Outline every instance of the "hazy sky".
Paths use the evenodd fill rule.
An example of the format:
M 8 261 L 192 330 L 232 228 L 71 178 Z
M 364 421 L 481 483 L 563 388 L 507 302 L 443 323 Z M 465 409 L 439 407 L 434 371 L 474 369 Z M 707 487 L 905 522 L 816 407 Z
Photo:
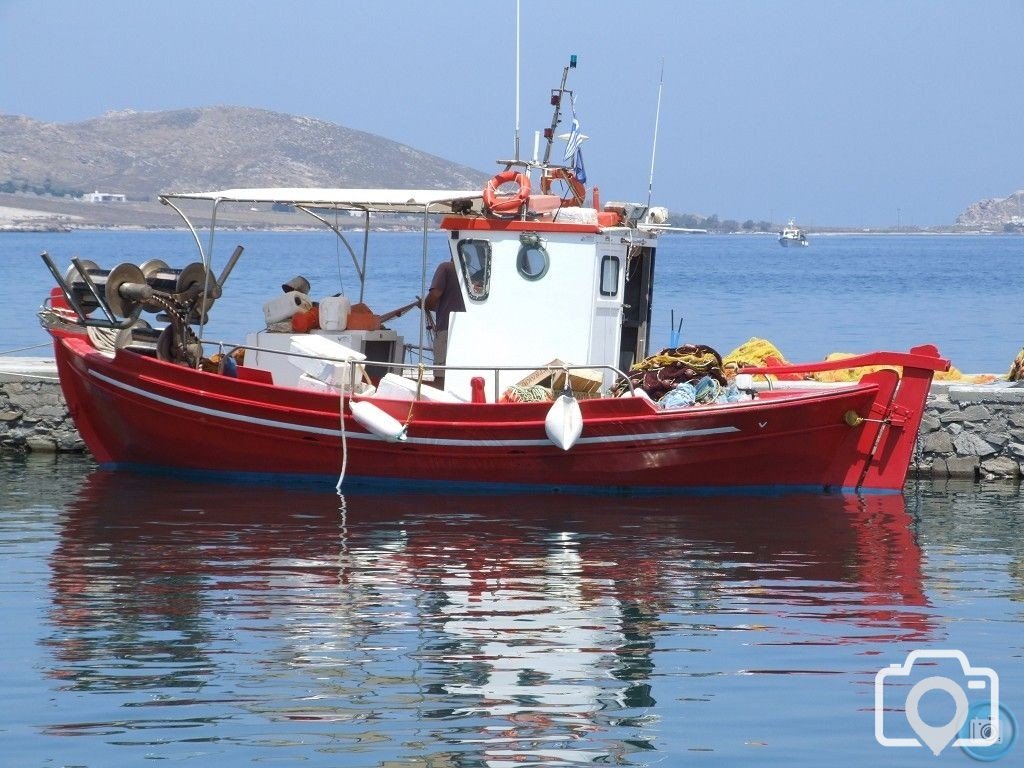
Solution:
M 550 123 L 549 96 L 572 52 L 580 63 L 570 78 L 583 131 L 591 137 L 584 146 L 589 181 L 602 189 L 602 199 L 646 201 L 661 61 L 664 79 L 652 201 L 672 209 L 739 219 L 795 218 L 802 224 L 872 226 L 951 223 L 967 205 L 985 197 L 1004 197 L 1024 185 L 1024 0 L 677 2 L 654 0 L 521 0 L 521 128 L 523 155 L 532 152 L 533 131 Z M 515 119 L 515 0 L 336 0 L 281 1 L 0 0 L 0 111 L 55 122 L 76 122 L 121 109 L 148 111 L 212 105 L 243 105 L 308 116 L 370 132 L 488 172 L 512 154 Z

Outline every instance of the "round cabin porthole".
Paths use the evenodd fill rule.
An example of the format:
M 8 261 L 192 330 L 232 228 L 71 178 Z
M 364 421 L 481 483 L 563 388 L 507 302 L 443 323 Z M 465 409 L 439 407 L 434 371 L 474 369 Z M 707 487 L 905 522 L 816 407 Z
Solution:
M 549 267 L 549 257 L 538 235 L 534 233 L 523 233 L 520 237 L 520 246 L 517 257 L 517 268 L 520 275 L 529 281 L 538 280 L 545 275 Z

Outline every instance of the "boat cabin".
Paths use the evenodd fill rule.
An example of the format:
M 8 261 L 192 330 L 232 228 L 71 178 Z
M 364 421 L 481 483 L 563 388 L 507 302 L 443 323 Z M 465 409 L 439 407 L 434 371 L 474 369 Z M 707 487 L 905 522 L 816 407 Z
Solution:
M 482 376 L 491 383 L 491 370 L 497 368 L 495 385 L 487 387 L 489 397 L 522 379 L 529 372 L 557 359 L 574 366 L 592 366 L 601 370 L 604 386 L 611 386 L 615 368 L 623 371 L 646 356 L 650 318 L 655 238 L 624 225 L 598 226 L 594 208 L 561 209 L 567 221 L 512 221 L 452 216 L 442 220 L 441 228 L 448 232 L 452 258 L 459 276 L 466 312 L 453 313 L 449 322 L 446 387 L 455 392 L 468 392 L 471 377 Z

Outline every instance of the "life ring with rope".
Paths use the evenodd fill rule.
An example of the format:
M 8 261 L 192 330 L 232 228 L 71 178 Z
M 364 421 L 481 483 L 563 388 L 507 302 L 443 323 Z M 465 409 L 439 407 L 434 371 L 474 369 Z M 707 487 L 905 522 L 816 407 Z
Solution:
M 510 169 L 497 174 L 488 181 L 483 192 L 483 202 L 486 209 L 497 214 L 515 214 L 529 201 L 530 193 L 530 179 L 528 174 Z M 505 194 L 499 195 L 497 190 L 504 185 L 514 182 L 517 186 L 517 191 L 510 195 Z
M 545 170 L 541 178 L 541 193 L 546 195 L 550 193 L 551 186 L 554 181 L 560 179 L 567 183 L 571 197 L 562 198 L 562 206 L 582 206 L 586 195 L 586 187 L 576 176 L 572 169 L 557 167 Z

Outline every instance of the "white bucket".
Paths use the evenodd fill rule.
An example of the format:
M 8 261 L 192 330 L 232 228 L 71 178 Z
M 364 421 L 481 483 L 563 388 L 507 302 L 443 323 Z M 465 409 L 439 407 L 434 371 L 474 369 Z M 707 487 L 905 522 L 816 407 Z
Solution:
M 306 295 L 295 291 L 290 291 L 265 303 L 263 308 L 267 326 L 289 319 L 298 312 L 312 309 L 312 302 Z
M 332 331 L 346 330 L 348 317 L 351 309 L 351 303 L 347 296 L 341 296 L 332 296 L 322 299 L 319 304 L 319 320 L 321 329 Z

